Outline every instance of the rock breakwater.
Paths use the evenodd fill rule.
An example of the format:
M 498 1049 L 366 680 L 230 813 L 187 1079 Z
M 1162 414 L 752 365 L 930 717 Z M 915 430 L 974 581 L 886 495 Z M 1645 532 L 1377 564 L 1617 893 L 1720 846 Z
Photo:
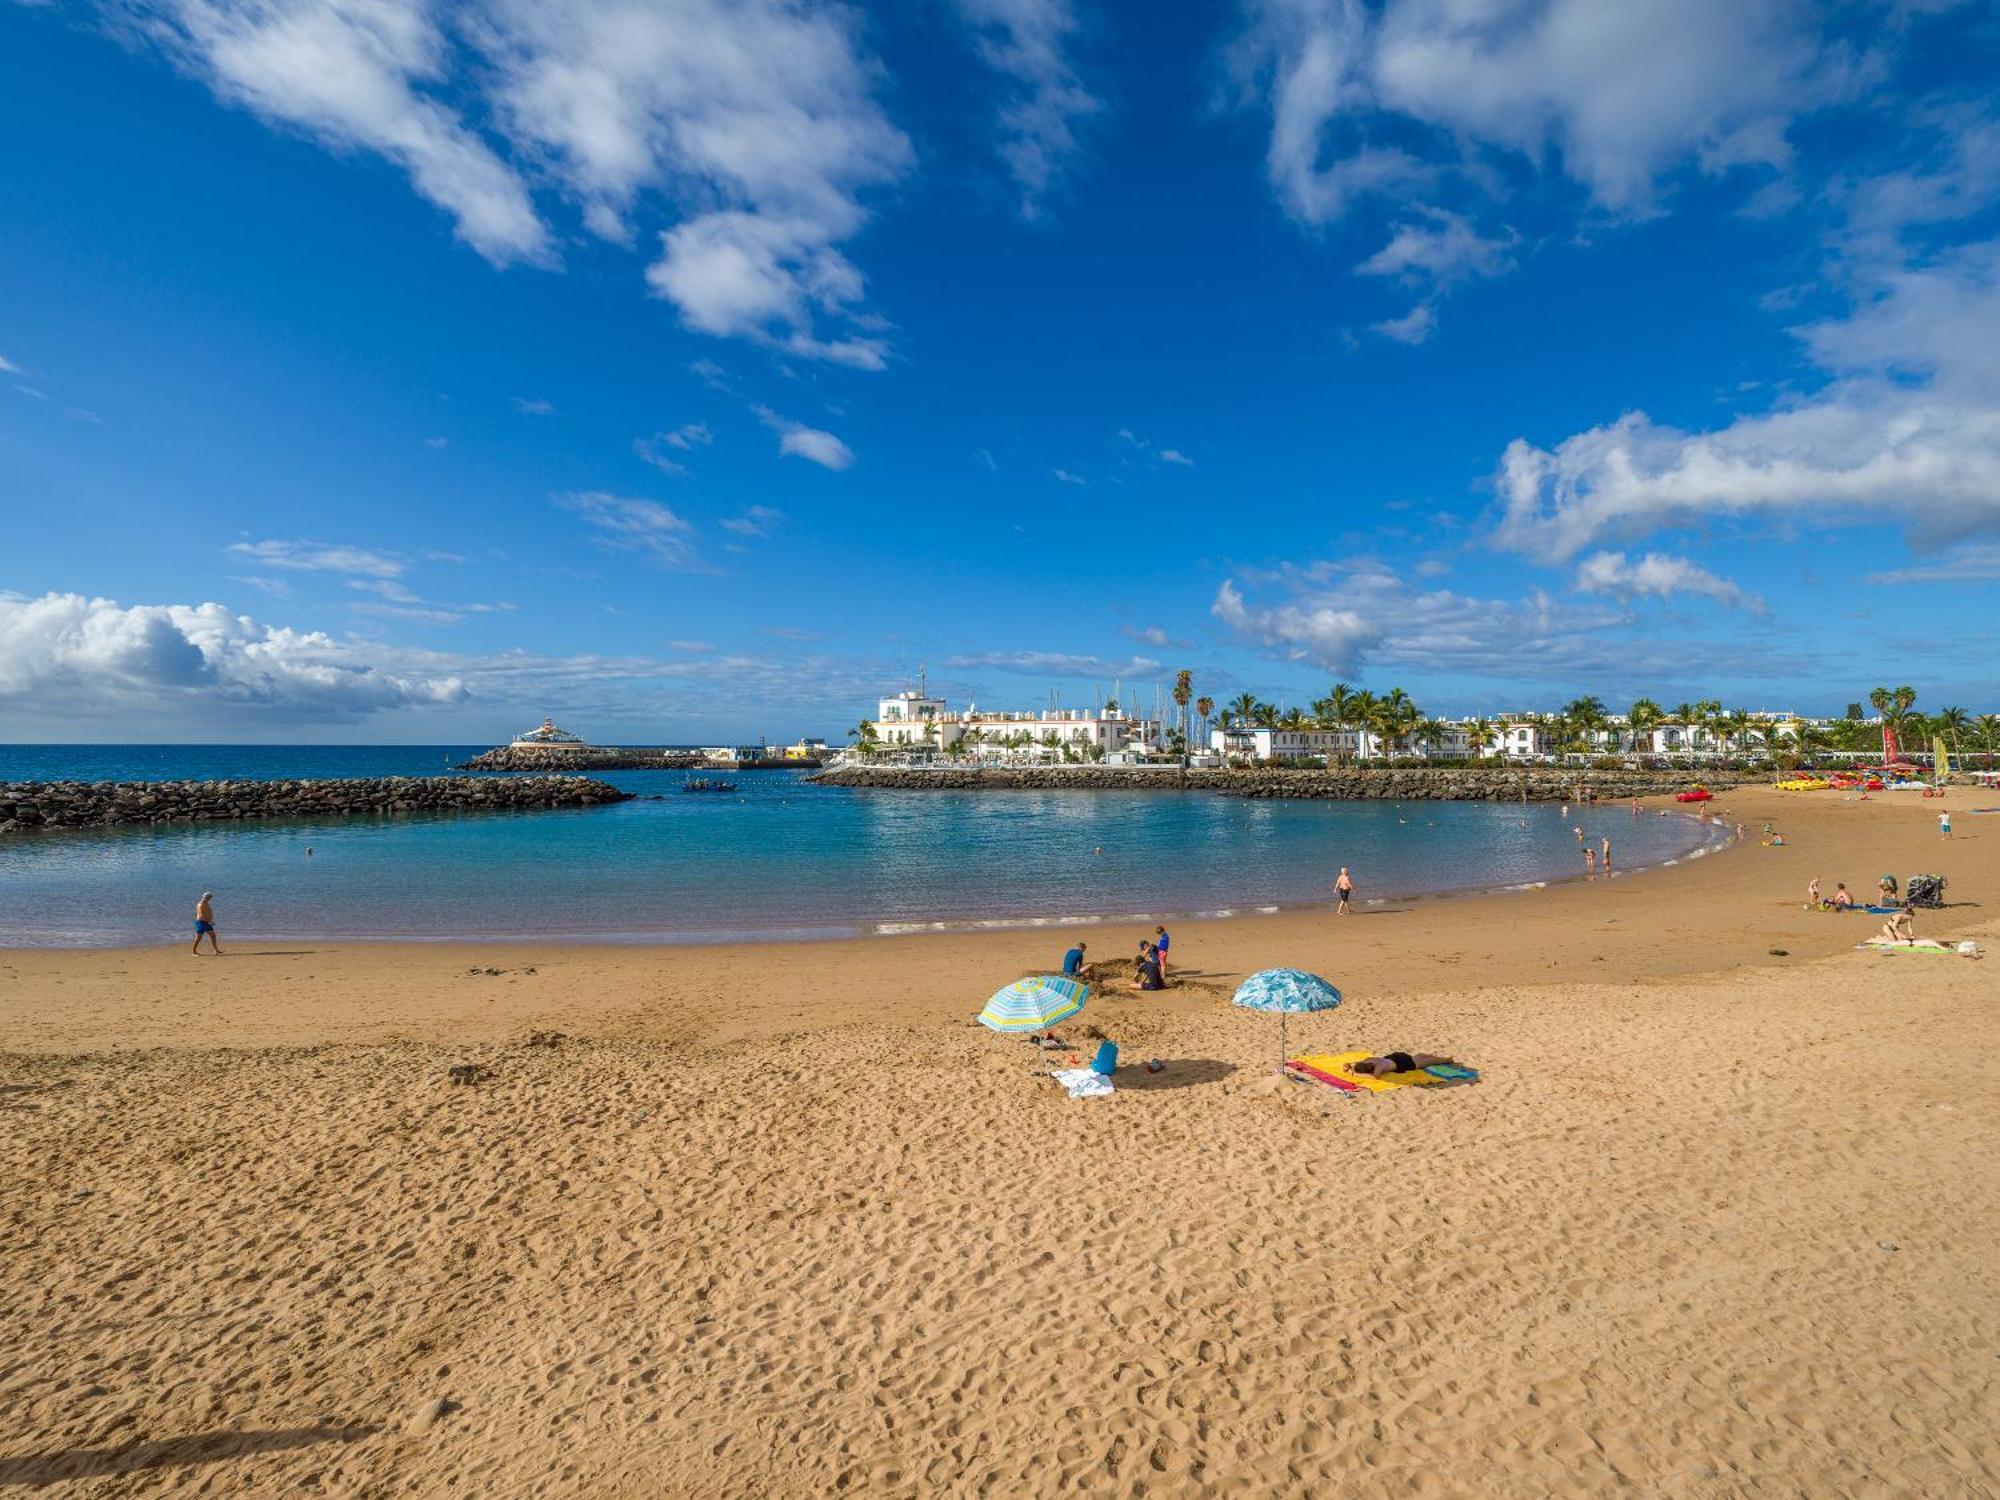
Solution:
M 859 788 L 953 790 L 1002 789 L 1177 790 L 1256 798 L 1419 801 L 1504 800 L 1553 801 L 1576 800 L 1586 786 L 1601 801 L 1679 792 L 1692 784 L 1687 773 L 1577 770 L 1537 767 L 1444 769 L 1430 768 L 1297 770 L 1291 769 L 1179 769 L 1171 767 L 936 767 L 850 766 L 823 772 L 812 780 L 824 784 Z M 1737 784 L 1735 779 L 1708 774 L 1704 784 L 1718 790 Z
M 632 795 L 600 781 L 574 776 L 511 778 L 443 776 L 269 781 L 241 780 L 145 782 L 0 782 L 0 834 L 33 830 L 282 818 L 311 818 L 588 807 L 627 800 Z
M 554 748 L 543 746 L 507 745 L 484 751 L 457 768 L 466 771 L 555 773 L 589 771 L 655 769 L 692 769 L 706 764 L 699 751 L 631 747 Z

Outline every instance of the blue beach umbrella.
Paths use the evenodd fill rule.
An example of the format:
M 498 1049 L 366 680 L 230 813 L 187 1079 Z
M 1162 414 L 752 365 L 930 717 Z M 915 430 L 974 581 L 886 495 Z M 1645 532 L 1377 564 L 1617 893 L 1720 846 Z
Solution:
M 1280 1050 L 1282 1063 L 1286 1045 L 1286 1027 L 1289 1014 L 1326 1010 L 1338 1007 L 1343 999 L 1339 990 L 1322 978 L 1298 970 L 1273 969 L 1256 972 L 1244 980 L 1235 993 L 1232 1004 L 1249 1009 L 1279 1013 L 1281 1018 Z
M 997 1032 L 1018 1033 L 1044 1031 L 1077 1015 L 1082 1009 L 1088 994 L 1087 985 L 1071 979 L 1052 976 L 1031 976 L 1006 985 L 990 999 L 977 1017 L 980 1023 Z

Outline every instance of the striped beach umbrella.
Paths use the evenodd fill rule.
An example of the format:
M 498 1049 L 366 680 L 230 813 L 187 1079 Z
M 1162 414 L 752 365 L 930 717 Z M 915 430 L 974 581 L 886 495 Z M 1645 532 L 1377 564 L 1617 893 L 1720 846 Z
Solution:
M 1288 969 L 1271 969 L 1252 974 L 1239 986 L 1232 1000 L 1233 1005 L 1250 1009 L 1278 1013 L 1281 1019 L 1280 1042 L 1281 1064 L 1286 1050 L 1287 1019 L 1290 1014 L 1326 1010 L 1339 1006 L 1343 1000 L 1340 991 L 1323 978 L 1301 971 Z
M 977 1016 L 980 1023 L 997 1032 L 1016 1033 L 1044 1031 L 1077 1015 L 1083 1008 L 1088 992 L 1086 984 L 1068 978 L 1051 976 L 1032 976 L 1014 982 L 998 991 Z

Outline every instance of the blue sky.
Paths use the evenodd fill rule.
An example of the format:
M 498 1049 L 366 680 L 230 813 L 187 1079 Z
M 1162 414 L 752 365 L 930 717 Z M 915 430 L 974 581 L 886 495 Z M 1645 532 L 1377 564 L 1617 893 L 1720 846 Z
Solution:
M 921 663 L 955 703 L 1082 704 L 1120 678 L 1129 700 L 1186 666 L 1203 693 L 1305 703 L 1334 681 L 1406 688 L 1433 712 L 1553 705 L 1580 692 L 1836 711 L 1885 680 L 1980 711 L 2000 697 L 1992 592 L 2000 573 L 2000 26 L 1986 4 L 1731 0 L 1256 0 L 1240 8 L 969 0 L 873 7 L 696 0 L 140 0 L 0 6 L 0 123 L 15 146 L 0 187 L 0 738 L 485 741 L 550 714 L 597 739 L 670 741 L 842 732 Z

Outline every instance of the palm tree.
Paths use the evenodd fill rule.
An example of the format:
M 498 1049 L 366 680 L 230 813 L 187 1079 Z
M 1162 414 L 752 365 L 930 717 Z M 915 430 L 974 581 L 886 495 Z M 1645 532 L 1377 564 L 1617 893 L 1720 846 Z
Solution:
M 1433 716 L 1423 716 L 1414 724 L 1414 731 L 1418 742 L 1423 745 L 1427 758 L 1439 742 L 1450 734 L 1450 726 L 1440 719 Z
M 1343 681 L 1336 681 L 1332 686 L 1326 699 L 1322 700 L 1326 705 L 1323 721 L 1327 727 L 1337 731 L 1344 731 L 1354 727 L 1357 713 L 1357 693 Z
M 1103 706 L 1103 712 L 1106 717 L 1116 716 L 1120 708 L 1119 702 L 1115 697 L 1106 700 Z
M 1233 717 L 1234 722 L 1247 722 L 1253 718 L 1258 706 L 1257 701 L 1253 695 L 1247 692 L 1242 692 L 1228 706 L 1228 711 Z
M 1485 717 L 1475 717 L 1467 726 L 1468 742 L 1476 757 L 1483 758 L 1487 749 L 1493 745 L 1500 737 L 1497 727 L 1491 720 Z
M 1180 712 L 1181 725 L 1180 726 L 1184 745 L 1189 729 L 1188 712 L 1193 696 L 1191 670 L 1181 669 L 1176 673 L 1171 694 L 1172 700 Z
M 1294 706 L 1285 710 L 1278 721 L 1283 728 L 1296 731 L 1304 727 L 1306 720 L 1305 714 L 1298 707 Z
M 1215 707 L 1212 697 L 1204 696 L 1196 699 L 1194 707 L 1200 723 L 1200 741 L 1206 748 L 1210 738 L 1208 729 L 1209 721 Z
M 1654 733 L 1662 723 L 1665 716 L 1659 704 L 1650 698 L 1641 698 L 1633 703 L 1628 712 L 1628 726 L 1631 738 L 1631 751 L 1637 755 L 1642 739 L 1650 753 Z
M 1371 732 L 1377 714 L 1379 701 L 1371 691 L 1359 690 L 1349 697 L 1342 727 L 1355 729 L 1357 736 L 1357 759 L 1364 747 L 1362 736 Z
M 872 720 L 864 719 L 855 728 L 848 730 L 848 735 L 857 740 L 857 749 L 864 753 L 872 752 L 877 747 L 876 726 Z
M 1993 766 L 1996 741 L 2000 741 L 2000 715 L 1988 713 L 1979 716 L 1975 723 L 1981 741 L 1985 747 L 1989 770 Z
M 1279 716 L 1278 710 L 1273 704 L 1266 702 L 1254 702 L 1250 711 L 1250 720 L 1256 727 L 1269 729 L 1277 727 Z

